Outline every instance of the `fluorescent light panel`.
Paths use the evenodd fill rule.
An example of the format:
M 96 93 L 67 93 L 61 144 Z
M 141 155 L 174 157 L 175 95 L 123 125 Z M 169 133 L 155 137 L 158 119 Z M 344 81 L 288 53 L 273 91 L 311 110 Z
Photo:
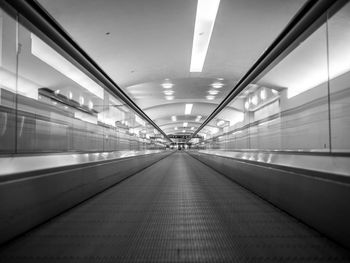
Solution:
M 191 59 L 190 72 L 202 72 L 203 67 L 213 29 L 216 17 L 220 2 L 220 0 L 198 0 L 196 17 L 195 24 L 193 43 L 192 50 L 192 55 Z
M 93 94 L 102 99 L 103 99 L 104 89 L 96 83 L 91 79 L 84 73 L 69 61 L 62 56 L 39 38 L 33 34 L 31 34 L 31 53 L 38 58 L 58 71 L 78 84 Z
M 185 107 L 185 115 L 190 115 L 192 110 L 193 104 L 186 104 Z

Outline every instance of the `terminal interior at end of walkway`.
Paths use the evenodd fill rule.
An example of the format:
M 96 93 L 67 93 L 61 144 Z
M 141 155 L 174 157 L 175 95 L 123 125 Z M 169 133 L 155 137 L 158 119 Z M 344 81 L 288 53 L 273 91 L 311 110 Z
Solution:
M 0 0 L 0 262 L 293 262 L 350 262 L 350 78 L 350 0 L 298 0 L 285 2 L 273 0 L 210 0 L 173 1 L 153 0 L 104 1 L 82 0 Z

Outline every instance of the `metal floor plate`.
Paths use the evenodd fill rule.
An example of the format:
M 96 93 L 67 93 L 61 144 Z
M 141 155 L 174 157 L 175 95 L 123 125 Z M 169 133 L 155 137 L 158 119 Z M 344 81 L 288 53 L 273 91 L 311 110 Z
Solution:
M 253 194 L 183 152 L 177 152 L 108 190 L 42 225 L 10 243 L 0 249 L 0 262 L 70 262 L 74 263 L 83 262 L 350 262 L 349 252 Z

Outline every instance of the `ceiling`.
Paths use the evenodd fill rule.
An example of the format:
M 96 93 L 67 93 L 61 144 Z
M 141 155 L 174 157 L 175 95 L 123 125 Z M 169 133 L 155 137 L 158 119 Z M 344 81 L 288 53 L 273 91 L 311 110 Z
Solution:
M 203 70 L 201 73 L 190 73 L 191 54 L 197 3 L 195 0 L 61 0 L 39 0 L 40 4 L 46 9 L 71 36 L 156 124 L 168 134 L 192 133 L 215 108 L 282 30 L 306 0 L 221 0 Z M 194 104 L 191 114 L 185 115 L 185 104 Z M 239 114 L 240 109 L 232 107 L 226 111 L 232 115 Z M 210 85 L 217 82 L 223 83 L 223 87 L 215 89 Z M 164 89 L 161 84 L 167 82 L 173 84 L 172 88 Z M 168 101 L 164 93 L 165 89 L 173 92 Z M 216 90 L 216 94 L 209 97 L 209 90 Z M 172 121 L 172 116 L 176 116 L 176 121 Z M 188 127 L 183 127 L 186 121 Z

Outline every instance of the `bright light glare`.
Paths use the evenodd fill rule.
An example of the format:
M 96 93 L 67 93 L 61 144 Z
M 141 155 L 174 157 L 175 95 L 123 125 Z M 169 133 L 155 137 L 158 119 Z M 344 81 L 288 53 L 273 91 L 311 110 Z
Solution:
M 31 53 L 38 58 L 72 80 L 93 94 L 102 99 L 104 92 L 102 87 L 101 87 L 91 79 L 73 64 L 67 60 L 39 38 L 33 34 L 31 34 Z
M 84 97 L 80 96 L 79 99 L 80 106 L 81 105 L 85 104 L 84 103 Z
M 174 96 L 165 96 L 165 99 L 168 100 L 173 100 L 174 98 Z
M 220 0 L 198 0 L 196 17 L 195 24 L 192 52 L 190 72 L 202 72 L 203 67 L 213 29 L 216 17 L 220 2 Z
M 173 87 L 173 84 L 171 83 L 163 83 L 162 86 L 163 88 L 168 89 Z
M 88 104 L 89 109 L 91 110 L 93 107 L 94 106 L 92 101 L 90 100 Z
M 174 91 L 172 90 L 165 90 L 163 91 L 165 95 L 173 95 L 174 93 Z
M 192 110 L 193 104 L 186 104 L 185 107 L 185 115 L 190 115 Z
M 261 100 L 265 100 L 267 96 L 265 88 L 264 90 L 263 88 L 260 92 L 260 96 Z
M 207 92 L 211 95 L 216 95 L 220 92 L 217 90 L 210 90 Z
M 217 122 L 217 126 L 222 126 L 226 123 L 225 122 L 224 120 L 220 120 Z
M 187 132 L 185 131 L 187 130 L 182 130 L 183 133 Z
M 171 118 L 173 122 L 177 121 L 177 120 L 176 116 L 172 116 Z
M 174 130 L 178 130 L 178 127 L 175 127 Z
M 252 98 L 252 100 L 251 100 L 254 105 L 257 105 L 258 103 L 258 98 L 255 94 Z
M 191 127 L 191 130 L 194 130 L 195 128 L 196 127 Z
M 196 119 L 196 122 L 199 122 L 201 120 L 202 116 L 200 115 L 198 115 Z
M 215 96 L 212 96 L 210 95 L 205 97 L 207 98 L 205 99 L 210 100 L 214 100 L 215 98 Z
M 223 86 L 223 84 L 219 82 L 217 82 L 210 85 L 214 88 L 222 88 Z
M 188 126 L 188 122 L 184 122 L 183 125 L 183 127 L 187 127 Z

